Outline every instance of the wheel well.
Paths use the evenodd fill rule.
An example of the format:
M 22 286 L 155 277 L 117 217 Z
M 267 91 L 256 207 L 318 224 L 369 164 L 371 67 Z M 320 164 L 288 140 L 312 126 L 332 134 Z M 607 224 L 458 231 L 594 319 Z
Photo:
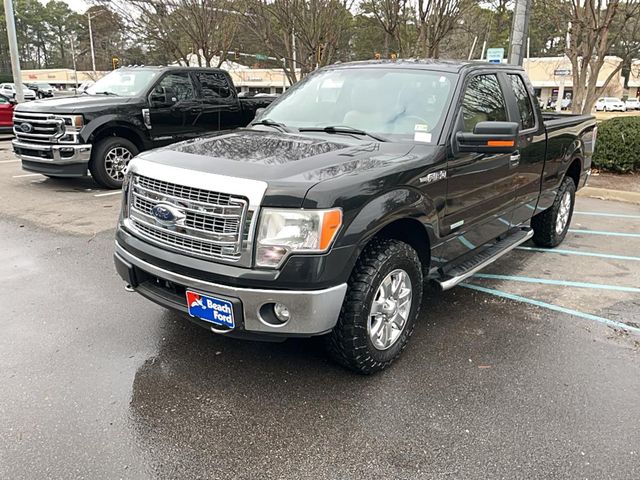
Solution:
M 573 179 L 573 180 L 577 190 L 580 181 L 581 167 L 581 163 L 579 159 L 574 159 L 573 161 L 567 170 L 566 175 L 567 176 Z
M 100 129 L 96 132 L 92 134 L 93 142 L 96 142 L 106 137 L 113 136 L 121 137 L 126 139 L 132 142 L 137 147 L 139 151 L 143 151 L 144 147 L 142 140 L 138 134 L 130 128 L 122 126 L 107 126 Z
M 423 270 L 426 271 L 430 268 L 430 244 L 428 235 L 423 225 L 418 220 L 406 218 L 394 221 L 383 228 L 375 235 L 375 238 L 381 238 L 396 239 L 404 242 L 412 246 L 417 253 L 423 266 Z

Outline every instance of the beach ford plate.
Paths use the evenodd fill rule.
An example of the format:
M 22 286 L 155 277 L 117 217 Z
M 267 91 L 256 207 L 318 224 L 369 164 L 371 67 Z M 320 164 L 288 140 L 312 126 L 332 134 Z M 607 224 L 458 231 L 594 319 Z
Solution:
M 189 315 L 207 322 L 233 329 L 235 325 L 233 309 L 233 304 L 229 301 L 205 295 L 195 292 L 187 290 L 186 294 L 188 310 Z

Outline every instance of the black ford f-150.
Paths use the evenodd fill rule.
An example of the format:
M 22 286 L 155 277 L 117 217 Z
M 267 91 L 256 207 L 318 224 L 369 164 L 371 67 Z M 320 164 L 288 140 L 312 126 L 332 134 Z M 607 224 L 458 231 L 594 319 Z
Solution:
M 254 118 L 256 110 L 269 105 L 275 97 L 239 98 L 228 71 L 217 69 L 174 67 L 129 67 L 115 70 L 95 83 L 78 96 L 42 100 L 19 105 L 14 112 L 14 150 L 22 160 L 23 169 L 55 177 L 84 176 L 89 170 L 98 184 L 110 188 L 120 188 L 124 176 L 123 171 L 128 161 L 141 151 L 202 135 L 208 132 L 245 126 Z
M 317 71 L 279 98 L 247 129 L 203 137 L 139 155 L 131 163 L 126 176 L 121 217 L 117 228 L 115 261 L 118 272 L 131 288 L 158 304 L 189 314 L 193 321 L 213 331 L 233 336 L 274 339 L 296 336 L 326 335 L 328 350 L 337 361 L 358 372 L 371 373 L 385 368 L 401 353 L 413 331 L 422 301 L 423 284 L 429 280 L 444 289 L 451 288 L 528 239 L 547 248 L 561 243 L 570 225 L 576 190 L 586 184 L 597 131 L 591 116 L 542 116 L 528 80 L 520 67 L 470 62 L 400 61 L 341 64 Z

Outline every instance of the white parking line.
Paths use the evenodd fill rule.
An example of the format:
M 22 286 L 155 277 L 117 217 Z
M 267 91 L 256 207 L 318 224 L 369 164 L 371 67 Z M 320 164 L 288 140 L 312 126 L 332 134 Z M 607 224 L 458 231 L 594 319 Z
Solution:
M 4 160 L 0 161 L 0 164 L 13 163 L 21 162 L 20 161 L 20 159 L 17 159 L 13 160 Z
M 35 173 L 33 174 L 29 174 L 15 175 L 11 177 L 13 178 L 20 178 L 29 177 L 38 176 L 42 176 L 42 174 Z
M 118 195 L 122 193 L 121 190 L 116 190 L 118 191 L 107 192 L 105 193 L 95 194 L 94 197 L 101 197 L 114 195 Z

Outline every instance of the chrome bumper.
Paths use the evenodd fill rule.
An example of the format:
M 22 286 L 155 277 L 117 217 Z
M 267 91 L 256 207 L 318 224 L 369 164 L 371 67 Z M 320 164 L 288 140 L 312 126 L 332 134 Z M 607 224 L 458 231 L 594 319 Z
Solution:
M 161 279 L 207 294 L 236 299 L 242 302 L 244 329 L 249 332 L 273 334 L 287 334 L 293 336 L 304 336 L 321 334 L 330 331 L 336 324 L 347 289 L 347 283 L 321 290 L 275 290 L 240 288 L 212 283 L 175 273 L 150 264 L 126 251 L 116 242 L 115 259 L 128 266 L 132 266 Z M 285 303 L 292 317 L 283 325 L 274 325 L 267 322 L 260 316 L 260 308 L 266 303 Z M 171 302 L 157 302 L 165 306 Z
M 74 164 L 81 163 L 88 163 L 91 156 L 92 145 L 88 144 L 48 144 L 28 143 L 17 140 L 13 140 L 12 145 L 17 156 L 26 161 L 58 165 Z M 38 152 L 39 155 L 21 153 L 19 150 L 28 150 Z

